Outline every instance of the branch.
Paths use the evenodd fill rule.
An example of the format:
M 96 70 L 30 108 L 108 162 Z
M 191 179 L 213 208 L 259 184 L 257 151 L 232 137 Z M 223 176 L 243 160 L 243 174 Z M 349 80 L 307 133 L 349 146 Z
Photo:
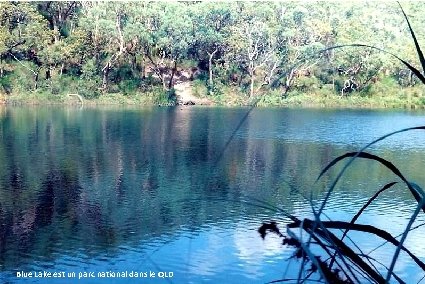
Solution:
M 154 66 L 154 70 L 156 74 L 157 74 L 161 81 L 162 82 L 164 82 L 164 79 L 158 66 L 158 65 L 149 54 L 150 53 L 146 52 L 146 55 L 150 61 Z
M 119 54 L 117 55 L 121 55 L 125 51 L 126 47 L 124 47 L 124 39 L 121 28 L 121 16 L 118 10 L 116 10 L 116 28 L 118 33 L 119 41 Z
M 24 67 L 29 70 L 36 76 L 37 76 L 37 73 L 32 69 L 24 64 L 14 55 L 10 52 L 8 52 L 16 61 Z
M 76 5 L 76 2 L 71 2 L 71 3 L 68 8 L 67 10 L 63 15 L 63 20 L 64 22 L 67 18 L 71 13 L 70 13 L 72 8 Z

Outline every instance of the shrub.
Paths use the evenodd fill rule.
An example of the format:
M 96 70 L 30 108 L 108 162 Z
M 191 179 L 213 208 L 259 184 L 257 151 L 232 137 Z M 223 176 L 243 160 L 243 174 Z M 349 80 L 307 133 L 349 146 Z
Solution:
M 82 80 L 78 82 L 77 88 L 78 94 L 82 95 L 84 98 L 88 99 L 92 99 L 97 98 L 101 95 L 101 91 L 99 87 L 100 83 L 96 81 L 92 80 L 87 81 L 83 80 Z
M 140 86 L 140 80 L 134 79 L 125 79 L 127 80 L 123 80 L 118 83 L 118 88 L 121 93 L 125 95 L 128 95 L 136 93 Z
M 9 85 L 11 92 L 18 93 L 24 93 L 35 90 L 36 85 L 36 76 L 33 72 L 37 72 L 38 68 L 33 62 L 29 61 L 22 61 L 19 63 L 15 61 L 11 64 L 13 71 L 9 76 L 8 74 Z
M 6 75 L 2 77 L 0 77 L 0 93 L 4 93 L 8 94 L 12 92 L 12 83 L 10 77 L 10 75 Z

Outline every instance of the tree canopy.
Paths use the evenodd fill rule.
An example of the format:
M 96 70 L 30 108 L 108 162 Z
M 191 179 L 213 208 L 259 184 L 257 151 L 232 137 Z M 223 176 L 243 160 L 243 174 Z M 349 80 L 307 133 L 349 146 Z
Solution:
M 233 2 L 75 2 L 0 2 L 0 93 L 25 92 L 46 89 L 54 93 L 60 93 L 75 88 L 86 97 L 98 96 L 103 93 L 126 92 L 141 93 L 148 88 L 158 87 L 166 91 L 172 89 L 184 73 L 187 80 L 197 79 L 209 90 L 209 94 L 217 94 L 223 86 L 232 86 L 248 97 L 255 97 L 273 90 L 279 92 L 283 98 L 293 91 L 306 92 L 327 88 L 332 94 L 347 95 L 351 92 L 367 92 L 377 81 L 389 78 L 401 86 L 413 86 L 416 82 L 410 71 L 389 55 L 369 48 L 347 48 L 323 50 L 334 45 L 356 43 L 371 45 L 390 51 L 417 65 L 416 52 L 401 12 L 396 3 L 382 2 Z M 423 2 L 408 2 L 403 4 L 419 38 L 423 38 L 424 21 L 421 12 L 425 7 Z

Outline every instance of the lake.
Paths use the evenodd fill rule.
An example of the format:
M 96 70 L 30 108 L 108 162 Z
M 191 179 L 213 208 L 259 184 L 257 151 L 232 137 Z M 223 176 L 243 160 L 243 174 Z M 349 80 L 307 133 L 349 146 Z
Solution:
M 333 168 L 319 182 L 315 181 L 321 170 L 332 160 L 348 151 L 355 151 L 380 136 L 405 127 L 425 125 L 425 113 L 404 111 L 285 109 L 254 109 L 241 125 L 248 108 L 208 108 L 188 107 L 135 109 L 58 107 L 0 107 L 0 283 L 182 283 L 263 283 L 279 279 L 297 277 L 300 261 L 292 258 L 294 249 L 282 245 L 278 236 L 268 235 L 262 240 L 257 230 L 263 222 L 276 221 L 283 232 L 289 220 L 276 207 L 300 218 L 312 216 L 309 200 L 318 205 L 344 163 Z M 398 180 L 390 171 L 373 161 L 359 160 L 354 162 L 338 184 L 324 211 L 331 219 L 349 221 L 368 199 L 386 183 Z M 394 163 L 408 179 L 424 187 L 425 135 L 418 130 L 394 136 L 373 146 L 369 151 Z M 415 207 L 415 200 L 404 186 L 398 184 L 383 194 L 366 211 L 356 223 L 371 224 L 397 235 L 402 233 Z M 396 273 L 409 283 L 417 282 L 425 275 L 403 254 L 396 264 Z M 425 262 L 424 227 L 420 227 L 409 234 L 405 245 Z M 370 235 L 351 234 L 367 253 L 383 242 Z M 386 245 L 374 251 L 371 255 L 388 265 L 394 252 L 392 245 Z M 424 214 L 420 214 L 414 226 L 425 222 Z M 114 278 L 119 274 L 125 278 Z

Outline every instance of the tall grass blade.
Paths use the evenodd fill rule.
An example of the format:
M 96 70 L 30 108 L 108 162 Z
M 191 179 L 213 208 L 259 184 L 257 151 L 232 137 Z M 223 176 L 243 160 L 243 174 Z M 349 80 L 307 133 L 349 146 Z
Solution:
M 408 25 L 410 33 L 414 42 L 416 50 L 418 54 L 419 59 L 421 63 L 423 72 L 425 72 L 425 58 L 422 52 L 416 37 L 414 32 L 412 28 L 409 20 L 407 16 L 400 3 L 400 2 L 397 1 Z
M 345 164 L 343 168 L 335 179 L 326 193 L 325 197 L 318 211 L 319 216 L 321 214 L 328 200 L 336 185 L 347 169 L 351 164 L 357 157 L 357 154 L 355 156 L 351 157 L 349 161 Z M 412 127 L 406 128 L 396 131 L 390 133 L 382 136 L 376 139 L 365 146 L 358 152 L 356 153 L 359 153 L 363 152 L 370 147 L 375 144 L 387 138 L 396 134 L 397 134 L 414 130 L 425 130 L 425 126 L 419 126 L 415 127 Z
M 300 247 L 304 253 L 305 253 L 315 266 L 320 275 L 325 282 L 326 283 L 331 283 L 329 277 L 329 271 L 325 272 L 326 268 L 319 264 L 318 260 L 316 257 L 304 243 L 304 242 L 297 237 L 292 231 L 288 229 L 287 232 L 290 237 L 297 240 L 300 244 Z M 298 284 L 300 279 L 298 279 Z
M 398 247 L 409 255 L 416 263 L 420 267 L 425 271 L 425 264 L 409 250 L 403 246 L 402 242 L 394 238 L 391 234 L 384 230 L 375 227 L 371 225 L 359 224 L 353 224 L 348 222 L 338 221 L 322 221 L 322 225 L 327 229 L 347 229 L 355 231 L 373 234 L 382 239 Z M 303 222 L 294 222 L 286 226 L 289 228 L 296 228 L 301 227 L 309 232 L 314 228 L 318 226 L 314 220 L 304 219 Z M 343 242 L 329 231 L 325 232 L 321 232 L 322 229 L 317 229 L 312 233 L 316 233 L 320 232 L 320 235 L 325 238 L 330 238 L 325 234 L 329 234 L 331 240 L 334 245 L 342 246 L 341 251 L 343 251 L 346 256 L 346 246 Z M 349 252 L 353 250 L 350 249 Z M 336 242 L 335 237 L 337 240 Z
M 407 182 L 406 178 L 402 175 L 398 168 L 396 167 L 390 162 L 378 156 L 365 152 L 350 152 L 342 155 L 338 157 L 333 160 L 322 170 L 317 179 L 317 180 L 321 178 L 327 171 L 340 161 L 346 158 L 353 157 L 364 158 L 374 160 L 379 162 L 385 166 L 401 179 L 406 182 Z
M 374 160 L 382 164 L 389 169 L 396 175 L 405 183 L 416 200 L 419 203 L 423 195 L 423 193 L 419 186 L 415 184 L 410 182 L 401 174 L 400 170 L 396 167 L 390 162 L 378 156 L 365 152 L 351 152 L 340 156 L 336 158 L 327 165 L 322 171 L 319 175 L 318 179 L 328 170 L 332 167 L 337 163 L 342 160 L 349 157 L 364 158 Z M 423 210 L 425 213 L 425 206 Z
M 386 241 L 384 242 L 367 253 L 370 254 L 383 246 L 388 242 Z M 416 230 L 416 229 L 420 227 L 425 226 L 425 222 L 422 223 L 410 229 L 410 231 Z M 402 233 L 396 236 L 394 237 L 396 238 L 400 237 L 404 234 Z
M 348 47 L 360 47 L 364 48 L 365 47 L 377 50 L 384 53 L 388 54 L 394 57 L 404 64 L 408 69 L 412 71 L 415 75 L 416 76 L 420 79 L 423 84 L 425 84 L 425 78 L 423 74 L 416 68 L 412 66 L 412 65 L 395 54 L 391 52 L 385 50 L 378 47 L 364 44 L 346 44 L 342 45 L 338 45 L 330 47 L 327 48 L 320 51 L 319 53 L 323 53 L 330 50 Z
M 395 266 L 395 264 L 398 258 L 400 251 L 403 250 L 403 244 L 406 239 L 411 227 L 416 219 L 420 211 L 425 205 L 425 198 L 422 198 L 415 210 L 409 221 L 408 225 L 407 225 L 395 252 L 390 266 L 388 270 L 386 279 L 386 283 L 389 283 L 390 280 Z M 425 268 L 421 266 L 421 268 L 425 270 Z
M 349 247 L 337 237 L 333 233 L 326 229 L 318 228 L 318 224 L 314 221 L 305 218 L 303 222 L 296 222 L 287 225 L 288 233 L 290 228 L 300 227 L 305 230 L 313 237 L 315 237 L 315 234 L 327 240 L 331 243 L 334 248 L 338 248 L 343 254 L 343 255 L 349 259 L 360 268 L 375 281 L 378 283 L 385 283 L 385 279 L 380 275 L 366 263 L 362 259 L 359 255 L 358 255 Z M 332 221 L 325 221 L 324 224 Z
M 378 191 L 368 200 L 366 204 L 362 206 L 362 207 L 358 212 L 352 219 L 350 222 L 350 224 L 354 224 L 360 216 L 362 213 L 381 193 L 390 188 L 394 185 L 398 183 L 396 182 L 392 182 L 387 184 Z M 349 230 L 346 230 L 343 235 L 342 238 L 343 239 L 348 231 Z
M 394 185 L 398 183 L 396 182 L 392 182 L 387 184 L 383 187 L 370 198 L 362 207 L 352 219 L 350 222 L 350 224 L 354 224 L 363 212 L 381 193 L 390 188 Z M 349 228 L 348 228 L 346 229 L 345 229 L 341 238 L 341 241 L 343 241 L 349 231 Z M 336 254 L 336 252 L 332 257 L 332 258 L 330 262 L 330 266 L 331 268 L 335 260 Z

